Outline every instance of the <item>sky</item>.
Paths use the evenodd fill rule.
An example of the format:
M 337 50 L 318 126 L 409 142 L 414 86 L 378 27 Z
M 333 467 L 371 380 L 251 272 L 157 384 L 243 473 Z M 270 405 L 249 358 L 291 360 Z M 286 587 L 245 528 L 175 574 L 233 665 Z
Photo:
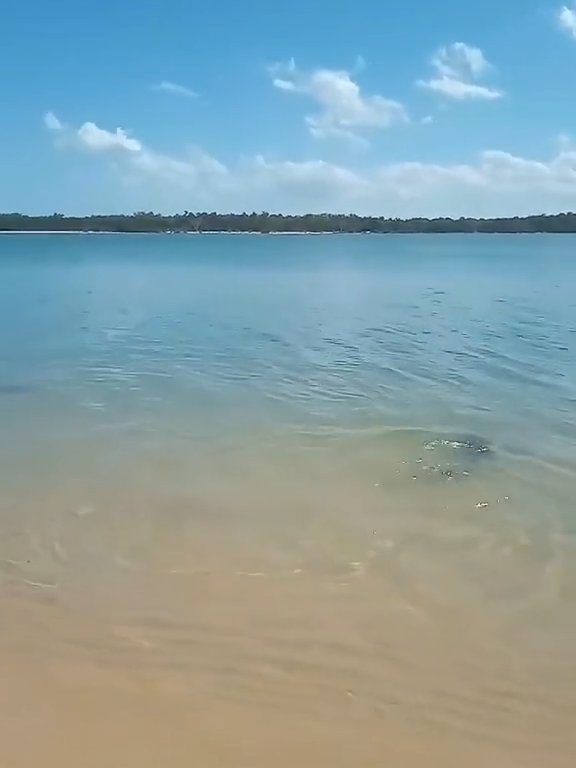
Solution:
M 523 215 L 576 209 L 576 102 L 573 74 L 576 69 L 576 4 L 544 0 L 410 0 L 290 0 L 210 0 L 77 3 L 72 0 L 33 0 L 3 7 L 0 92 L 0 211 L 66 214 L 199 211 L 344 212 L 393 217 Z

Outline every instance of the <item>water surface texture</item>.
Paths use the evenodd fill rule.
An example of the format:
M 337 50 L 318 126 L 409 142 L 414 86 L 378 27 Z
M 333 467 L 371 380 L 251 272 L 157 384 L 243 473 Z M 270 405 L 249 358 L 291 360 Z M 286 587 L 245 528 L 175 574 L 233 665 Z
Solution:
M 569 236 L 240 236 L 2 235 L 0 239 L 0 739 L 0 765 L 9 767 L 195 766 L 227 768 L 383 766 L 458 768 L 567 768 L 576 762 L 576 238 Z

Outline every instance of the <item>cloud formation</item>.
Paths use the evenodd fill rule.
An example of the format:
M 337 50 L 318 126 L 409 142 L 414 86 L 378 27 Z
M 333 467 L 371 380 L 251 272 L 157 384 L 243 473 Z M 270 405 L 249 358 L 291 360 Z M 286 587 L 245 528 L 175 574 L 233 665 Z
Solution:
M 181 156 L 170 156 L 152 150 L 120 128 L 109 131 L 89 121 L 76 129 L 68 126 L 51 112 L 44 116 L 45 127 L 67 148 L 87 152 L 97 157 L 112 157 L 121 181 L 128 181 L 140 190 L 139 201 L 145 200 L 152 208 L 160 198 L 173 206 L 190 207 L 207 204 L 219 209 L 242 210 L 246 208 L 299 212 L 326 210 L 353 210 L 366 214 L 390 216 L 425 215 L 517 215 L 534 212 L 534 199 L 539 201 L 540 210 L 556 210 L 564 204 L 570 206 L 576 193 L 576 149 L 570 144 L 561 145 L 556 154 L 548 160 L 534 160 L 495 150 L 483 151 L 471 162 L 459 164 L 442 164 L 415 162 L 391 163 L 359 170 L 317 159 L 272 161 L 260 155 L 240 159 L 230 167 L 198 149 L 189 150 Z
M 335 136 L 358 139 L 360 133 L 370 130 L 387 128 L 410 121 L 405 107 L 399 102 L 379 95 L 364 95 L 350 72 L 346 70 L 317 69 L 310 72 L 305 72 L 298 69 L 293 59 L 289 63 L 273 65 L 269 70 L 273 84 L 279 90 L 305 95 L 315 102 L 319 110 L 305 118 L 310 133 L 317 138 Z
M 46 128 L 65 142 L 70 142 L 95 152 L 116 152 L 139 153 L 143 151 L 142 145 L 137 139 L 130 137 L 127 131 L 119 127 L 112 131 L 105 130 L 97 126 L 94 122 L 88 121 L 83 124 L 76 130 L 72 129 L 64 123 L 52 112 L 46 112 L 43 119 Z
M 100 127 L 93 122 L 85 122 L 78 128 L 74 128 L 64 123 L 50 111 L 44 117 L 44 124 L 62 146 L 95 154 L 106 155 L 114 159 L 121 174 L 132 179 L 148 177 L 165 184 L 187 189 L 205 189 L 209 192 L 216 188 L 221 189 L 225 186 L 228 175 L 228 170 L 225 165 L 196 148 L 189 149 L 183 157 L 173 157 L 150 149 L 137 139 L 129 135 L 125 129 L 117 127 L 113 132 Z
M 121 128 L 117 128 L 112 132 L 99 128 L 94 122 L 86 122 L 77 130 L 77 136 L 80 142 L 90 149 L 96 151 L 105 151 L 116 150 L 125 151 L 131 153 L 138 153 L 142 151 L 142 145 L 138 140 L 130 137 L 125 130 Z M 62 126 L 57 129 L 62 131 Z
M 431 79 L 418 81 L 419 86 L 440 94 L 448 98 L 459 100 L 475 99 L 480 100 L 495 100 L 503 97 L 503 91 L 484 85 L 479 82 L 493 69 L 480 49 L 461 42 L 457 42 L 441 48 L 436 52 L 430 62 L 436 73 Z
M 198 97 L 198 94 L 194 91 L 185 86 L 169 81 L 162 81 L 159 83 L 154 85 L 153 89 L 157 91 L 161 91 L 183 97 L 194 99 Z
M 62 129 L 62 124 L 55 114 L 49 111 L 50 112 L 45 113 L 43 120 L 45 125 L 49 130 L 58 131 Z
M 567 6 L 563 6 L 558 12 L 558 22 L 561 28 L 569 34 L 576 40 L 576 10 Z

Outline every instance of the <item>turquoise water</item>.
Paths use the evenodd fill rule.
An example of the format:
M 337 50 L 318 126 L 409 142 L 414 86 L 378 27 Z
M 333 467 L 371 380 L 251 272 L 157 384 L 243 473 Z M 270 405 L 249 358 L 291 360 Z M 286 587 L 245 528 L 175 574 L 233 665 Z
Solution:
M 576 490 L 576 238 L 569 236 L 226 236 L 6 235 L 0 237 L 0 547 L 0 590 L 25 605 L 50 591 L 73 615 L 82 616 L 83 605 L 99 606 L 103 626 L 120 612 L 144 612 L 167 612 L 185 622 L 189 603 L 175 598 L 171 579 L 185 573 L 307 578 L 306 588 L 290 587 L 291 627 L 299 627 L 297 605 L 331 600 L 359 628 L 354 647 L 366 660 L 366 690 L 375 698 L 382 659 L 369 666 L 371 646 L 361 646 L 362 628 L 372 627 L 374 605 L 404 605 L 407 611 L 382 630 L 403 661 L 405 696 L 428 701 L 448 723 L 448 700 L 463 709 L 462 722 L 494 704 L 481 696 L 469 706 L 455 695 L 459 685 L 470 693 L 492 674 L 516 696 L 539 701 L 519 725 L 503 717 L 485 728 L 518 744 L 532 737 L 536 752 L 553 731 L 559 761 L 574 753 L 567 722 L 574 695 L 564 684 L 574 667 Z M 441 698 L 437 678 L 422 691 L 425 649 L 443 646 L 448 658 L 429 657 L 429 669 L 451 682 Z M 459 625 L 477 626 L 474 671 L 457 661 L 464 642 Z M 300 632 L 319 648 L 340 630 L 328 622 L 325 634 Z M 360 589 L 365 591 L 354 607 L 326 589 Z M 191 662 L 167 631 L 160 640 L 185 666 Z M 69 623 L 55 633 L 86 655 L 86 641 L 74 646 Z M 117 661 L 116 648 L 103 642 L 100 654 Z M 426 616 L 416 633 L 402 623 Z M 509 647 L 516 649 L 514 666 L 506 662 Z M 261 643 L 275 640 L 262 629 Z
M 6 438 L 3 442 L 4 462 L 62 440 L 65 453 L 96 439 L 126 440 L 137 450 L 139 438 L 150 443 L 170 438 L 222 444 L 244 430 L 256 430 L 271 439 L 306 440 L 306 436 L 397 428 L 480 434 L 503 455 L 560 469 L 573 468 L 575 435 L 576 241 L 570 237 L 433 237 L 87 236 L 4 236 L 0 241 L 0 357 L 0 407 Z

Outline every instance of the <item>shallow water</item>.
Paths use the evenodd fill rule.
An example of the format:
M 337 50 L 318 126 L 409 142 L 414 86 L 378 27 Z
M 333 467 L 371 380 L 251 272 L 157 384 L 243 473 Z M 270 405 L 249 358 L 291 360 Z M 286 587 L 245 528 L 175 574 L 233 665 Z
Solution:
M 375 766 L 564 767 L 576 760 L 576 357 L 576 238 L 569 236 L 42 236 L 0 236 L 0 609 L 0 766 L 189 766 L 192 762 L 207 766 Z

